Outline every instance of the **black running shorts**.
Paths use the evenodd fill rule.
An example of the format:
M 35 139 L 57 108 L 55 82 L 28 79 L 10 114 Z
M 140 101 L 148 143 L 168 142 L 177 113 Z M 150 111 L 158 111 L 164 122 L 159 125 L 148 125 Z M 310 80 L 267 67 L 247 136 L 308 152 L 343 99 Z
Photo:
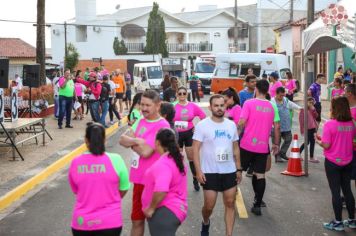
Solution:
M 212 190 L 218 192 L 223 192 L 233 187 L 237 186 L 236 176 L 236 172 L 232 172 L 234 173 L 221 174 L 215 173 L 209 173 L 205 174 L 205 178 L 206 178 L 205 184 L 202 184 L 203 189 L 206 190 Z
M 250 167 L 254 173 L 264 174 L 266 170 L 266 166 L 267 160 L 269 153 L 257 153 L 248 151 L 240 147 L 240 157 L 242 169 L 245 171 Z
M 193 134 L 193 129 L 192 129 L 182 132 L 177 133 L 179 134 L 178 138 L 179 137 L 178 143 L 179 143 L 180 148 L 187 147 L 191 147 L 193 143 L 193 138 L 192 140 Z

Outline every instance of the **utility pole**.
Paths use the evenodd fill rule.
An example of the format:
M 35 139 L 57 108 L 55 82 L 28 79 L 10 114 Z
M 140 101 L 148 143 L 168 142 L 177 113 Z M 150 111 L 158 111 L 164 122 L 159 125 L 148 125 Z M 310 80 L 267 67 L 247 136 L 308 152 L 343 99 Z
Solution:
M 64 35 L 65 51 L 64 66 L 63 70 L 64 69 L 65 71 L 66 64 L 66 60 L 68 52 L 67 43 L 67 24 L 65 20 L 64 25 Z
M 293 22 L 294 14 L 294 0 L 290 0 L 290 20 L 288 21 Z
M 311 81 L 312 81 L 314 76 L 313 73 L 314 69 L 313 62 L 313 56 L 305 56 L 304 67 L 304 167 L 305 175 L 308 176 L 308 145 L 308 104 L 307 102 L 308 94 L 307 94 L 310 82 Z M 308 27 L 314 20 L 314 4 L 315 6 L 314 0 L 308 0 L 307 21 L 306 27 Z
M 234 46 L 235 52 L 236 52 L 240 51 L 238 49 L 238 15 L 237 4 L 237 0 L 235 0 L 235 6 L 234 11 L 235 17 L 234 32 Z

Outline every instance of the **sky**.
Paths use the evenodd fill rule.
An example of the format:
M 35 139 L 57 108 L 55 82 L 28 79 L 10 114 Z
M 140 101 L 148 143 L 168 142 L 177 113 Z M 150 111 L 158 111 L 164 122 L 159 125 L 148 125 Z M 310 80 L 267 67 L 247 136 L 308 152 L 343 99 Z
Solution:
M 37 0 L 0 0 L 0 20 L 8 20 L 27 21 L 36 22 Z M 199 5 L 217 5 L 219 8 L 230 7 L 234 6 L 234 0 L 156 0 L 161 8 L 173 13 L 180 12 L 184 7 L 186 11 L 193 11 L 198 10 Z M 75 15 L 74 0 L 46 0 L 46 23 L 62 23 L 66 20 L 73 18 Z M 4 22 L 0 21 L 0 37 L 13 37 L 20 38 L 34 46 L 36 45 L 36 28 L 33 24 L 15 23 Z M 153 1 L 151 0 L 97 0 L 97 15 L 102 14 L 109 14 L 115 12 L 115 8 L 119 3 L 121 9 L 128 8 L 132 8 L 142 6 L 151 6 Z M 50 31 L 49 27 L 46 31 L 46 48 L 51 48 Z M 239 5 L 247 5 L 256 3 L 256 0 L 239 0 Z

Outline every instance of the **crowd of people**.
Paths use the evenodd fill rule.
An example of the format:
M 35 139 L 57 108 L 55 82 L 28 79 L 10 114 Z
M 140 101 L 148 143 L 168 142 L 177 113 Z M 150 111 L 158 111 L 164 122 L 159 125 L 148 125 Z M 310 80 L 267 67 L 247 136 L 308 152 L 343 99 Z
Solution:
M 60 80 L 60 107 L 59 126 L 61 127 L 66 104 L 74 101 L 65 97 L 71 93 L 61 90 L 67 86 L 75 88 L 75 82 L 85 85 L 90 94 L 89 105 L 93 111 L 96 123 L 88 123 L 85 139 L 89 152 L 74 159 L 69 170 L 69 181 L 76 198 L 72 224 L 73 235 L 115 235 L 120 235 L 123 224 L 122 219 L 121 200 L 132 183 L 131 236 L 143 236 L 145 231 L 145 221 L 147 221 L 150 234 L 154 236 L 166 236 L 175 235 L 178 228 L 186 218 L 188 213 L 188 165 L 192 174 L 194 191 L 203 190 L 201 236 L 208 236 L 212 220 L 211 216 L 217 201 L 218 193 L 222 193 L 224 208 L 225 235 L 234 235 L 233 230 L 235 219 L 235 200 L 238 184 L 243 180 L 242 172 L 246 171 L 252 177 L 253 201 L 251 212 L 258 216 L 262 215 L 262 207 L 268 206 L 263 200 L 266 187 L 266 172 L 270 171 L 272 155 L 277 163 L 288 159 L 287 152 L 292 140 L 293 109 L 300 111 L 300 119 L 308 111 L 308 132 L 311 162 L 320 162 L 314 155 L 315 142 L 324 149 L 325 163 L 325 171 L 332 195 L 332 204 L 336 219 L 323 225 L 327 229 L 341 231 L 345 227 L 356 228 L 355 211 L 355 202 L 351 189 L 351 179 L 356 180 L 356 89 L 355 80 L 345 84 L 337 75 L 333 85 L 337 89 L 331 101 L 330 119 L 321 127 L 321 84 L 325 79 L 324 75 L 318 74 L 308 91 L 308 107 L 304 108 L 293 102 L 294 96 L 299 89 L 291 73 L 287 72 L 287 83 L 281 83 L 278 73 L 271 73 L 268 78 L 257 79 L 252 70 L 245 78 L 245 88 L 238 92 L 233 88 L 228 88 L 220 93 L 212 95 L 209 100 L 209 116 L 196 103 L 188 101 L 188 88 L 179 86 L 176 78 L 166 78 L 163 100 L 155 89 L 135 94 L 128 115 L 128 129 L 119 137 L 119 144 L 132 150 L 129 171 L 119 154 L 105 153 L 105 124 L 97 112 L 101 106 L 103 116 L 106 107 L 102 101 L 97 101 L 102 96 L 97 90 L 104 87 L 107 80 L 103 78 L 103 82 L 97 82 L 97 74 L 90 72 L 87 80 L 79 78 L 71 82 L 69 70 Z M 124 98 L 127 87 L 112 94 L 112 100 Z M 342 198 L 345 202 L 348 212 L 348 220 L 342 221 Z M 112 80 L 116 85 L 125 86 L 125 82 L 115 82 L 117 78 Z M 303 152 L 304 143 L 299 151 Z M 339 194 L 341 189 L 344 197 Z M 188 164 L 183 159 L 187 157 Z M 318 135 L 322 129 L 322 136 Z
M 99 70 L 98 67 L 91 71 L 88 67 L 84 73 L 79 70 L 73 73 L 68 69 L 65 70 L 63 76 L 59 77 L 58 72 L 54 72 L 52 83 L 53 84 L 55 105 L 55 118 L 58 119 L 58 128 L 63 129 L 63 121 L 65 117 L 65 128 L 73 128 L 71 121 L 72 110 L 74 110 L 75 117 L 72 120 L 82 120 L 90 111 L 90 114 L 92 121 L 101 123 L 105 128 L 115 123 L 114 114 L 118 122 L 124 114 L 124 105 L 127 112 L 131 106 L 131 86 L 132 80 L 130 74 L 127 72 L 123 73 L 119 68 L 110 74 L 106 69 Z M 109 112 L 109 122 L 107 122 L 107 115 Z M 117 102 L 119 106 L 119 110 L 117 106 Z

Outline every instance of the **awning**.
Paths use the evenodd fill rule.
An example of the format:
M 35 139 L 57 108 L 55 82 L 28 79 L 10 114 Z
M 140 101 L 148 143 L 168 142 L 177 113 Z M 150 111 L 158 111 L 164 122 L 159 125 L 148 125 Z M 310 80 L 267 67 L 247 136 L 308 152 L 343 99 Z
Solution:
M 124 25 L 121 29 L 121 34 L 123 38 L 134 37 L 140 37 L 145 36 L 146 32 L 145 31 L 141 26 L 134 24 L 126 24 L 128 25 Z
M 342 0 L 336 4 L 343 6 L 347 11 L 347 15 L 349 16 L 349 20 L 347 22 L 344 26 L 337 30 L 337 36 L 332 36 L 332 26 L 326 26 L 323 22 L 322 17 L 320 17 L 315 21 L 306 29 L 304 31 L 304 53 L 307 55 L 311 55 L 320 53 L 331 50 L 346 47 L 348 47 L 354 51 L 355 37 L 354 31 L 355 25 L 353 18 L 356 12 L 356 5 L 354 0 Z

